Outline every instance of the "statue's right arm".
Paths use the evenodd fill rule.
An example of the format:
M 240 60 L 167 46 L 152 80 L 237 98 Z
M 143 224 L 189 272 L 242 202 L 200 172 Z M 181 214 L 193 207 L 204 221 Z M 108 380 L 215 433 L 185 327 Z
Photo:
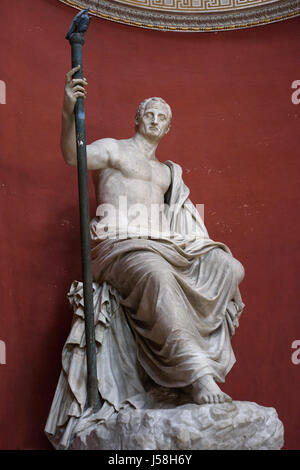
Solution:
M 63 107 L 62 118 L 61 139 L 60 143 L 64 160 L 68 165 L 77 166 L 76 136 L 75 121 L 74 108 L 77 98 L 80 97 L 86 98 L 87 93 L 84 87 L 87 85 L 86 79 L 72 79 L 74 73 L 79 69 L 79 65 L 71 70 L 66 74 L 66 78 Z M 101 139 L 87 146 L 87 167 L 92 170 L 108 168 L 109 164 L 109 149 L 110 145 L 109 144 L 112 139 Z

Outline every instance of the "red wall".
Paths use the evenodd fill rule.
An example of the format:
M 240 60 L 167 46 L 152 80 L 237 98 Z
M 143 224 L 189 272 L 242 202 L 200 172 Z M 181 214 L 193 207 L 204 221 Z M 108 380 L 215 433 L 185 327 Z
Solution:
M 237 363 L 228 376 L 224 389 L 238 400 L 254 401 L 265 406 L 274 406 L 285 426 L 285 449 L 299 449 L 299 367 L 291 362 L 291 343 L 300 337 L 299 320 L 299 196 L 299 107 L 291 102 L 291 83 L 300 77 L 300 18 L 249 30 L 203 34 L 165 33 L 133 28 L 93 18 L 86 37 L 85 56 L 85 73 L 89 82 L 86 106 L 88 142 L 103 137 L 125 138 L 131 136 L 136 105 L 147 96 L 163 96 L 173 107 L 173 127 L 158 151 L 161 160 L 172 159 L 183 166 L 185 181 L 190 186 L 193 202 L 205 204 L 205 221 L 212 238 L 227 243 L 245 267 L 246 273 L 241 289 L 246 308 L 238 331 L 233 340 Z M 1 222 L 1 303 L 0 340 L 5 341 L 7 349 L 6 365 L 0 365 L 0 449 L 50 449 L 43 430 L 59 375 L 61 349 L 69 331 L 72 313 L 67 305 L 66 294 L 72 280 L 81 278 L 76 169 L 64 165 L 59 148 L 60 119 L 65 72 L 69 69 L 70 57 L 69 43 L 63 38 L 76 11 L 54 0 L 10 0 L 1 2 L 0 48 L 1 52 L 0 78 L 7 86 L 7 104 L 0 104 L 1 174 L 0 184 Z

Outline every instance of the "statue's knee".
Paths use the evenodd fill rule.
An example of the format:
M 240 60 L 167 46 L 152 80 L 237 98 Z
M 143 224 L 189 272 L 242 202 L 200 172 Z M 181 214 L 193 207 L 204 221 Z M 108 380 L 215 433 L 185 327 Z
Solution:
M 160 287 L 163 286 L 167 286 L 171 284 L 174 280 L 174 277 L 172 273 L 168 270 L 155 270 L 148 273 L 148 281 L 155 285 Z

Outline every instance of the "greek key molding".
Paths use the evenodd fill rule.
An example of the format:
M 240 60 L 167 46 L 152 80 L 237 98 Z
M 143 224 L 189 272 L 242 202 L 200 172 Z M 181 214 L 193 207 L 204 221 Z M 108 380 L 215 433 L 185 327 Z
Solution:
M 284 20 L 300 15 L 300 0 L 58 0 L 61 2 L 78 9 L 90 7 L 90 14 L 112 21 L 143 28 L 167 31 L 190 32 L 199 32 L 222 31 L 253 27 Z
M 198 13 L 224 12 L 241 8 L 251 7 L 259 5 L 264 5 L 280 1 L 278 0 L 114 0 L 120 3 L 135 6 L 139 8 L 144 8 L 158 10 L 169 11 L 175 13 L 180 13 L 182 12 L 187 13 L 191 12 Z

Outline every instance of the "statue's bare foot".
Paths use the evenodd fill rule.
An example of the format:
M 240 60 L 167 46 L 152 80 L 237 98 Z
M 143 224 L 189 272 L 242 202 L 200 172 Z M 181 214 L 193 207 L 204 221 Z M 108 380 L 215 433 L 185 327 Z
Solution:
M 215 404 L 227 402 L 232 402 L 232 398 L 228 395 L 221 391 L 221 390 L 211 375 L 205 375 L 193 383 L 193 398 L 196 403 L 201 404 Z

